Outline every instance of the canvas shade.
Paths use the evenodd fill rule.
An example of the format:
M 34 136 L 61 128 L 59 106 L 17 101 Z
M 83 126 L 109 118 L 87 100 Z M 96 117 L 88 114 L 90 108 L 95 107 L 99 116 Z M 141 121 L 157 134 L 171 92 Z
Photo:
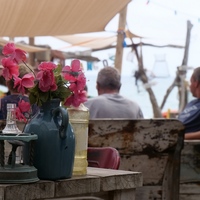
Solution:
M 81 55 L 82 54 L 77 55 L 76 52 L 64 52 L 56 50 L 51 50 L 51 57 L 63 60 L 68 59 L 77 59 L 84 60 L 89 62 L 100 61 L 98 58 L 90 55 L 83 55 L 85 54 Z
M 100 37 L 98 36 L 91 36 L 91 34 L 84 33 L 86 34 L 79 34 L 60 36 L 56 36 L 56 38 L 57 38 L 71 44 L 72 45 L 66 46 L 66 48 L 70 48 L 70 47 L 75 46 L 86 47 L 95 50 L 95 49 L 99 49 L 110 46 L 117 43 L 117 33 L 114 35 L 105 35 Z M 129 38 L 141 38 L 141 37 L 127 30 L 126 33 L 126 37 Z M 101 32 L 100 34 L 103 33 L 107 33 L 105 32 Z
M 89 48 L 93 49 L 97 49 L 112 45 L 112 44 L 116 42 L 117 38 L 116 36 L 102 37 L 83 36 L 81 35 L 68 35 L 66 36 L 57 36 L 56 38 L 60 39 L 66 42 L 71 44 L 70 46 L 66 46 L 65 50 L 66 49 L 73 46 L 77 46 Z
M 64 35 L 80 33 L 95 32 L 103 31 L 105 27 L 112 18 L 132 0 L 1 0 L 0 13 L 0 36 L 3 37 L 5 36 L 10 37 L 21 37 L 25 36 L 29 37 L 42 36 L 49 36 Z
M 12 42 L 14 41 L 9 41 L 5 40 L 2 38 L 0 38 L 0 46 L 3 46 L 7 44 L 8 42 L 13 43 L 15 44 L 16 48 L 19 48 L 29 53 L 38 52 L 42 52 L 47 50 L 46 48 L 42 48 L 38 47 L 25 44 L 18 43 Z

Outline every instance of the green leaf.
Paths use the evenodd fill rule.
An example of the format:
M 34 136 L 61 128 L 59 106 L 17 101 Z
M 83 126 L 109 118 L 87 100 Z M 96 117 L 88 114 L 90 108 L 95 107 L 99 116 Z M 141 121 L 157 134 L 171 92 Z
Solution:
M 50 99 L 50 95 L 49 92 L 39 92 L 39 100 L 40 98 L 41 102 L 45 102 L 49 100 Z
M 58 66 L 54 71 L 54 75 L 57 76 L 61 74 L 62 70 L 62 66 L 60 64 L 56 65 Z
M 37 101 L 37 97 L 32 93 L 30 93 L 29 96 L 30 104 L 35 104 Z
M 62 101 L 69 97 L 71 94 L 71 93 L 70 89 L 62 85 L 63 86 L 57 87 L 59 88 L 55 91 L 51 93 L 51 96 L 54 98 L 60 98 L 61 100 Z

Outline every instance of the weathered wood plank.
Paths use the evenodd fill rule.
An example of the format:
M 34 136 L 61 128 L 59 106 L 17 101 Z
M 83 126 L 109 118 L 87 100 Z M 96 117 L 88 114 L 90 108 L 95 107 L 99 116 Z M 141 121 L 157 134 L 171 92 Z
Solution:
M 116 190 L 118 191 L 113 191 L 111 195 L 113 196 L 110 198 L 117 200 L 135 200 L 135 191 L 133 190 L 122 190 L 124 191 L 120 190 Z
M 128 154 L 139 153 L 141 154 L 146 152 L 150 156 L 154 154 L 154 152 L 162 152 L 172 147 L 174 147 L 177 142 L 178 138 L 178 133 L 183 129 L 183 125 L 177 120 L 99 120 L 90 120 L 89 129 L 89 146 L 109 146 L 110 142 L 112 142 L 113 146 L 119 150 L 121 154 Z
M 67 180 L 61 180 L 56 182 L 55 185 L 55 197 L 60 197 L 76 195 L 83 194 L 91 193 L 100 191 L 100 179 L 97 177 L 87 176 L 83 176 L 85 177 L 79 177 Z M 78 178 L 78 182 L 77 180 Z
M 134 188 L 140 187 L 144 184 L 143 183 L 142 173 L 138 172 L 132 172 L 120 170 L 113 170 L 111 171 L 107 169 L 102 169 L 101 171 L 97 171 L 96 168 L 88 168 L 90 171 L 90 175 L 95 175 L 95 174 L 101 177 L 101 186 L 100 191 L 105 191 L 118 190 Z
M 49 198 L 53 198 L 54 196 L 55 191 L 54 188 L 54 183 L 49 181 L 41 181 L 36 184 L 16 184 L 4 185 L 0 185 L 1 190 L 2 189 L 4 188 L 4 200 L 25 200 L 38 199 Z
M 180 195 L 179 199 L 182 200 L 199 200 L 200 198 L 200 196 L 198 195 L 191 194 L 193 195 L 186 194 L 188 195 Z
M 200 195 L 200 188 L 199 190 L 200 186 L 200 182 L 196 183 L 181 183 L 180 186 L 180 194 L 193 194 Z
M 159 153 L 155 153 L 154 158 L 151 159 L 150 160 L 148 155 L 128 155 L 130 156 L 125 155 L 121 155 L 120 169 L 124 169 L 132 171 L 139 172 L 141 171 L 143 175 L 143 177 L 145 177 L 143 181 L 144 185 L 152 185 L 161 184 L 162 182 L 163 176 L 166 166 L 166 164 L 168 160 L 168 155 L 166 154 L 159 155 Z M 147 165 L 150 170 L 149 172 L 147 169 Z
M 4 189 L 2 188 L 0 188 L 0 200 L 4 200 Z
M 196 183 L 181 183 L 180 186 L 180 200 L 199 200 L 200 198 L 200 182 Z
M 181 153 L 181 162 L 180 187 L 180 200 L 187 200 L 185 199 L 194 200 L 199 200 L 200 198 L 200 140 L 196 140 L 190 141 L 189 140 L 184 142 L 184 147 Z
M 144 187 L 137 188 L 136 191 L 136 199 L 141 200 L 139 199 L 149 200 L 147 199 L 153 200 L 151 199 L 156 200 L 162 200 L 162 187 L 160 186 L 142 186 Z
M 184 144 L 184 148 L 181 153 L 181 172 L 180 181 L 181 183 L 185 183 L 200 182 L 200 140 L 195 140 L 193 141 L 185 141 Z

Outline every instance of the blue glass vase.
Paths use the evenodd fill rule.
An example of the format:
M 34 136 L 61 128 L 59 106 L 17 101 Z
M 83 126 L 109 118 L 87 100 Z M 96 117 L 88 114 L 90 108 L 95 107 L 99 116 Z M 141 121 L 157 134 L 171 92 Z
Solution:
M 75 137 L 73 131 L 69 122 L 68 114 L 66 110 L 60 106 L 60 99 L 53 99 L 43 104 L 40 108 L 39 112 L 35 116 L 26 126 L 24 132 L 27 133 L 33 133 L 38 135 L 38 139 L 35 143 L 35 149 L 34 154 L 33 165 L 37 168 L 38 172 L 38 179 L 55 180 L 69 178 L 72 176 L 74 160 L 75 150 Z M 25 146 L 24 155 L 28 152 Z

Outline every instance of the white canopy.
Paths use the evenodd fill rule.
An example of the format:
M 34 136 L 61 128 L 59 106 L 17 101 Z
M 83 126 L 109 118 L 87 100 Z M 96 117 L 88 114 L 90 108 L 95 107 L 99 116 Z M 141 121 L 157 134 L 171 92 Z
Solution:
M 105 27 L 112 18 L 132 0 L 1 0 L 0 13 L 0 36 L 3 37 L 5 36 L 10 37 L 21 37 L 25 36 L 29 37 L 42 36 L 49 36 L 64 35 L 82 33 L 103 31 Z
M 40 52 L 48 50 L 46 48 L 42 48 L 38 47 L 25 44 L 20 43 L 16 43 L 13 41 L 8 41 L 2 38 L 0 38 L 0 46 L 4 46 L 5 45 L 9 42 L 10 42 L 14 43 L 16 47 L 21 49 L 29 53 L 36 52 Z
M 95 49 L 99 49 L 116 44 L 117 40 L 117 33 L 112 35 L 107 33 L 107 35 L 106 36 L 106 32 L 101 32 L 98 34 L 86 34 L 88 33 L 83 34 L 79 34 L 60 36 L 56 36 L 56 38 L 60 39 L 66 42 L 72 44 L 68 47 L 76 46 L 85 47 L 95 50 Z M 128 30 L 126 32 L 126 37 L 129 38 L 141 38 L 141 37 L 137 35 L 132 33 Z M 99 36 L 100 35 L 102 36 Z

